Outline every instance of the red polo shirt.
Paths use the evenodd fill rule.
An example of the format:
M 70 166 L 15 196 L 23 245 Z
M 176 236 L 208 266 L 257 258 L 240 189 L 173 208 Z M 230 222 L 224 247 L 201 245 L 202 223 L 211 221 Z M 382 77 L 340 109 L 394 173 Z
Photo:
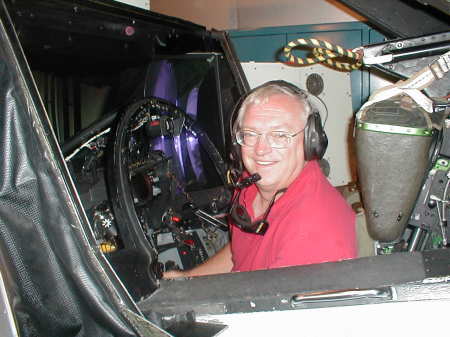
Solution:
M 352 258 L 356 257 L 355 214 L 340 194 L 329 182 L 322 172 L 317 161 L 309 161 L 304 168 L 288 189 L 274 204 L 268 216 L 269 228 L 264 236 L 244 232 L 234 225 L 231 226 L 232 237 L 231 242 L 232 257 L 234 265 L 232 271 L 246 271 L 326 262 Z M 240 202 L 247 210 L 254 221 L 253 209 L 252 205 L 258 189 L 253 185 L 241 192 Z

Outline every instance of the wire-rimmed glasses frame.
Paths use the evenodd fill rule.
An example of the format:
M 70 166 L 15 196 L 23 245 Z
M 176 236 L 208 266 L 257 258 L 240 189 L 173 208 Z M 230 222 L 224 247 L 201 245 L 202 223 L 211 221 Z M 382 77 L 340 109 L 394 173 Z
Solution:
M 261 136 L 264 136 L 266 141 L 272 148 L 279 149 L 283 149 L 288 147 L 292 143 L 292 139 L 301 133 L 304 129 L 304 128 L 299 131 L 295 133 L 291 133 L 283 131 L 271 131 L 264 133 L 259 133 L 253 130 L 245 129 L 241 129 L 237 131 L 235 137 L 238 144 L 242 146 L 253 147 L 259 142 Z

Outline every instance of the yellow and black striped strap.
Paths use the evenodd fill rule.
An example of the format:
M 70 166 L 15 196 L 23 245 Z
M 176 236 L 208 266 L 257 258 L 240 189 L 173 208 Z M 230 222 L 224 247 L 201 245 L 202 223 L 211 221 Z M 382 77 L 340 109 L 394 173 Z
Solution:
M 359 61 L 360 57 L 359 55 L 351 50 L 342 48 L 341 46 L 332 44 L 327 41 L 315 39 L 308 39 L 300 38 L 290 42 L 284 49 L 284 54 L 289 63 L 303 65 L 310 65 L 324 62 L 331 66 L 339 69 L 348 71 L 360 68 L 363 65 L 359 62 L 353 63 L 346 63 L 337 61 L 332 59 L 339 57 L 344 57 L 352 60 Z M 293 55 L 292 49 L 298 46 L 305 46 L 313 48 L 313 53 L 314 57 L 301 58 Z

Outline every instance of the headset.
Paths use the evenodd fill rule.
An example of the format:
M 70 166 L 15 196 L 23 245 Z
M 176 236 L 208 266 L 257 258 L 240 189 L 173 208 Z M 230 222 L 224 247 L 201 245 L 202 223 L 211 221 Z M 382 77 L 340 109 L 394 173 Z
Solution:
M 269 225 L 267 218 L 278 194 L 286 192 L 286 188 L 277 191 L 271 201 L 261 220 L 257 220 L 252 222 L 244 206 L 240 205 L 239 200 L 240 195 L 243 189 L 257 182 L 261 177 L 256 173 L 246 178 L 242 178 L 243 166 L 240 147 L 235 138 L 235 134 L 236 128 L 234 126 L 239 111 L 242 106 L 248 97 L 255 92 L 271 85 L 292 93 L 299 96 L 309 107 L 310 114 L 308 116 L 306 124 L 304 128 L 304 157 L 306 161 L 317 160 L 321 160 L 328 146 L 328 140 L 318 111 L 311 103 L 308 98 L 309 94 L 305 91 L 292 84 L 282 80 L 275 80 L 266 83 L 255 88 L 241 98 L 233 111 L 230 121 L 230 131 L 233 141 L 230 156 L 232 166 L 229 171 L 228 181 L 238 190 L 231 203 L 230 214 L 236 225 L 242 230 L 249 233 L 264 235 L 268 229 Z
M 325 153 L 328 145 L 328 139 L 324 129 L 320 114 L 317 109 L 310 101 L 309 97 L 310 95 L 307 91 L 303 90 L 292 84 L 283 80 L 274 80 L 265 83 L 251 90 L 238 101 L 230 119 L 230 132 L 232 139 L 232 145 L 230 153 L 231 165 L 229 180 L 234 181 L 233 186 L 239 181 L 243 171 L 243 166 L 240 147 L 235 138 L 235 130 L 234 126 L 240 109 L 248 97 L 257 91 L 270 86 L 275 86 L 299 96 L 309 106 L 310 110 L 304 130 L 304 159 L 308 161 L 321 159 Z

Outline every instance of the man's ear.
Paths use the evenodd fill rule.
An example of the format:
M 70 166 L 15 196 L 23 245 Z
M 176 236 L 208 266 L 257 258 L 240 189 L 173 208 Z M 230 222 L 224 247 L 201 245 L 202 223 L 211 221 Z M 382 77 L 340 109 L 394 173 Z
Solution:
M 305 150 L 304 146 L 305 146 L 304 136 L 302 134 L 301 137 L 300 135 L 301 139 L 300 138 L 299 143 L 302 145 L 297 147 L 299 148 L 297 149 L 300 153 L 298 154 L 304 157 L 303 158 L 305 162 L 307 161 L 305 153 L 306 153 Z

